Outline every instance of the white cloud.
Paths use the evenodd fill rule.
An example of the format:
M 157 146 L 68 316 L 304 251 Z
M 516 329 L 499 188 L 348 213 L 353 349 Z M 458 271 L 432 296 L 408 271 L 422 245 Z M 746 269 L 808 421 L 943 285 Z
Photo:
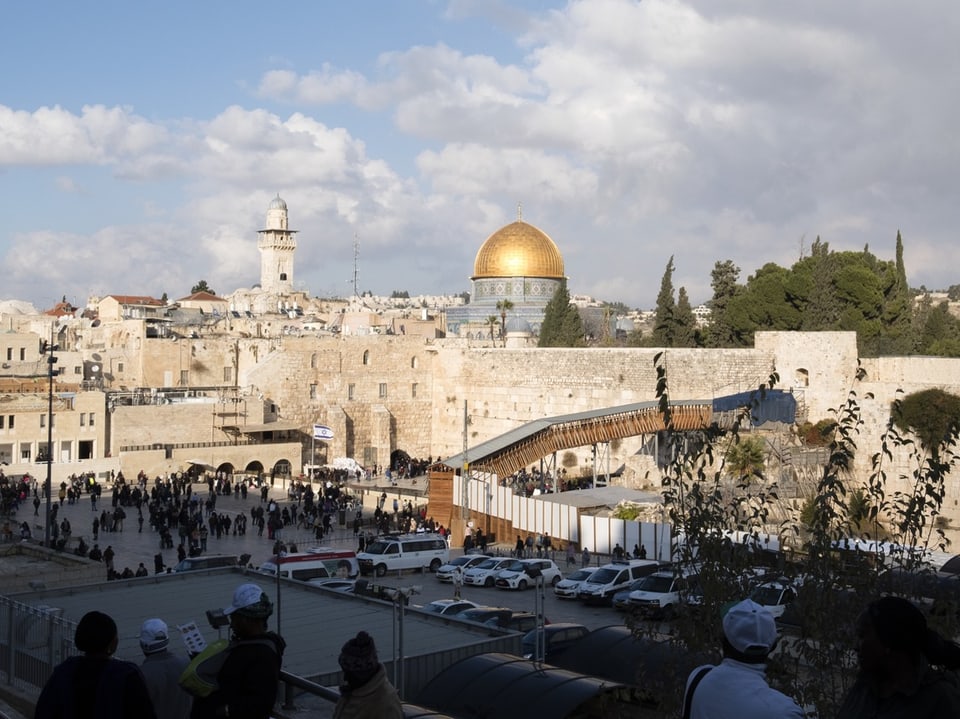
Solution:
M 953 126 L 960 97 L 959 7 L 919 0 L 908 13 L 891 0 L 864 3 L 818 0 L 790 5 L 749 0 L 578 0 L 534 15 L 507 4 L 457 0 L 444 6 L 449 27 L 476 30 L 491 24 L 515 37 L 517 54 L 503 60 L 472 36 L 470 49 L 458 47 L 455 32 L 431 46 L 391 38 L 392 52 L 368 51 L 365 74 L 337 57 L 319 56 L 317 66 L 297 68 L 285 60 L 260 77 L 256 95 L 265 107 L 228 106 L 210 118 L 144 119 L 128 108 L 90 105 L 75 114 L 56 106 L 27 111 L 0 106 L 0 166 L 54 166 L 60 191 L 99 193 L 63 165 L 107 167 L 117 183 L 142 185 L 143 228 L 112 229 L 109 217 L 85 242 L 106 248 L 106 238 L 129 232 L 137 250 L 156 242 L 167 252 L 190 250 L 181 259 L 219 290 L 257 281 L 255 235 L 270 197 L 279 192 L 291 206 L 291 223 L 301 231 L 296 271 L 312 288 L 341 290 L 352 269 L 354 234 L 360 237 L 364 285 L 376 290 L 461 291 L 482 239 L 511 219 L 520 200 L 526 216 L 556 239 L 565 256 L 572 291 L 651 306 L 668 256 L 676 255 L 677 283 L 686 285 L 694 302 L 707 299 L 713 262 L 731 258 L 741 267 L 743 279 L 768 260 L 789 265 L 799 253 L 800 238 L 820 236 L 836 250 L 869 247 L 880 256 L 892 257 L 896 229 L 903 228 L 910 281 L 932 287 L 955 284 L 955 168 L 960 162 L 960 140 Z M 17 235 L 9 257 L 21 268 L 59 240 L 38 231 Z M 185 199 L 178 207 L 150 199 L 151 183 L 182 184 Z M 101 259 L 101 266 L 76 259 L 90 276 L 124 276 L 125 258 Z M 325 114 L 333 107 L 352 110 L 357 126 L 332 127 Z M 154 217 L 179 228 L 157 230 Z

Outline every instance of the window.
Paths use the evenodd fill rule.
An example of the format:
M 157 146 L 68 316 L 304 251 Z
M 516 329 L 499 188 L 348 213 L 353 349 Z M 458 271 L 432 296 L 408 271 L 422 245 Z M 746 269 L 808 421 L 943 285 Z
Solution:
M 12 360 L 13 358 L 13 349 L 12 347 L 8 347 L 6 353 L 6 359 L 8 360 Z
M 0 429 L 4 429 L 5 425 L 5 416 L 1 415 L 0 416 Z
M 379 383 L 379 398 L 387 398 L 387 383 Z
M 15 415 L 9 415 L 8 418 L 8 428 L 10 429 L 14 429 L 15 423 Z
M 310 366 L 312 370 L 317 368 L 317 355 L 318 354 L 315 353 L 311 354 Z
M 223 382 L 232 382 L 232 372 L 233 368 L 231 366 L 227 366 L 223 368 Z
M 317 384 L 313 383 L 314 384 L 310 384 L 309 391 L 309 395 L 310 399 L 317 399 Z
M 41 414 L 40 417 L 40 427 L 45 429 L 46 425 L 46 421 L 47 417 L 45 414 Z
M 75 374 L 77 375 L 81 374 L 81 370 L 82 370 L 81 366 L 75 366 L 74 371 Z
M 28 445 L 26 446 L 21 446 L 21 461 L 31 461 L 31 449 Z
M 180 370 L 180 386 L 187 386 L 189 383 L 189 370 Z
M 412 398 L 417 398 L 418 383 L 414 382 L 411 386 L 411 394 Z
M 80 413 L 79 414 L 80 426 L 82 427 L 86 426 L 86 414 L 82 412 Z
M 19 353 L 21 362 L 25 360 L 25 348 L 20 348 L 20 352 Z
M 369 350 L 365 350 L 363 353 L 362 358 L 362 364 L 365 365 L 369 365 L 370 361 L 370 354 Z
M 122 362 L 118 362 L 117 366 L 117 370 L 118 374 L 122 374 L 124 371 L 124 363 Z
M 355 398 L 355 384 L 351 383 L 349 384 L 348 385 L 348 400 L 354 400 Z
M 412 369 L 417 369 L 418 363 L 418 358 L 415 356 L 411 358 L 411 360 L 410 365 Z
M 93 427 L 95 424 L 95 415 L 92 411 L 89 414 L 89 426 Z

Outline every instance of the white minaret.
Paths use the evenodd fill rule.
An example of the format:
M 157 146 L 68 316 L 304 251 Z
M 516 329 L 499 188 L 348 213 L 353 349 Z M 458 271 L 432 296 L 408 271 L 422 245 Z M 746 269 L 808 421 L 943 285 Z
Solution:
M 265 229 L 259 231 L 258 248 L 261 254 L 261 288 L 266 292 L 276 294 L 290 293 L 293 288 L 294 255 L 296 248 L 295 230 L 288 229 L 288 210 L 285 201 L 277 195 L 271 202 L 268 208 Z

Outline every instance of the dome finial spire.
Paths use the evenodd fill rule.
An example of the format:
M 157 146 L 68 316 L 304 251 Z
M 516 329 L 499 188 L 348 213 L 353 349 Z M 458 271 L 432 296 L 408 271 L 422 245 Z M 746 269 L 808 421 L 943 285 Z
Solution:
M 522 221 L 522 202 L 518 202 L 517 207 L 517 221 Z

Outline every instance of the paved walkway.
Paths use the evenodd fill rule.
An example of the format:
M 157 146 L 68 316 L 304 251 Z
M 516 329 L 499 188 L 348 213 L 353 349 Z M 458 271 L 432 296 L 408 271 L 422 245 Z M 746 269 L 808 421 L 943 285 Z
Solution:
M 176 546 L 180 539 L 174 531 L 174 549 L 161 549 L 159 534 L 150 527 L 146 509 L 142 532 L 138 532 L 137 512 L 135 507 L 125 507 L 126 515 L 123 532 L 100 532 L 97 542 L 103 552 L 110 545 L 115 552 L 114 567 L 118 573 L 128 567 L 135 572 L 141 561 L 150 574 L 154 574 L 154 557 L 158 552 L 162 554 L 165 566 L 172 567 L 178 563 Z M 250 509 L 261 504 L 259 492 L 249 492 L 245 500 L 236 495 L 218 496 L 215 511 L 226 512 L 233 516 L 243 512 L 248 518 L 246 535 L 225 535 L 218 539 L 212 533 L 208 538 L 206 555 L 221 554 L 240 555 L 249 554 L 253 565 L 258 566 L 272 555 L 274 540 L 268 539 L 266 528 L 260 537 L 250 519 Z M 386 507 L 392 508 L 392 500 L 420 502 L 426 480 L 421 476 L 414 485 L 413 480 L 400 480 L 396 486 L 382 485 L 372 481 L 360 483 L 361 491 L 349 490 L 362 496 L 365 520 L 371 523 L 377 499 L 384 491 L 388 495 Z M 104 508 L 110 509 L 110 492 L 105 488 L 95 513 L 86 494 L 74 505 L 64 502 L 58 511 L 58 523 L 65 517 L 69 519 L 72 529 L 72 548 L 80 536 L 90 547 L 94 545 L 92 523 Z M 312 530 L 285 527 L 280 536 L 285 543 L 294 542 L 300 550 L 318 545 L 357 549 L 357 542 L 352 530 L 352 516 L 346 517 L 347 525 L 341 526 L 334 515 L 331 533 L 318 543 Z M 33 506 L 28 502 L 17 512 L 17 522 L 29 521 L 35 541 L 44 537 L 44 504 L 39 507 L 39 514 L 35 516 Z M 286 488 L 278 481 L 267 495 L 283 507 L 296 503 L 287 498 Z M 205 501 L 208 491 L 206 485 L 196 483 L 193 487 Z

